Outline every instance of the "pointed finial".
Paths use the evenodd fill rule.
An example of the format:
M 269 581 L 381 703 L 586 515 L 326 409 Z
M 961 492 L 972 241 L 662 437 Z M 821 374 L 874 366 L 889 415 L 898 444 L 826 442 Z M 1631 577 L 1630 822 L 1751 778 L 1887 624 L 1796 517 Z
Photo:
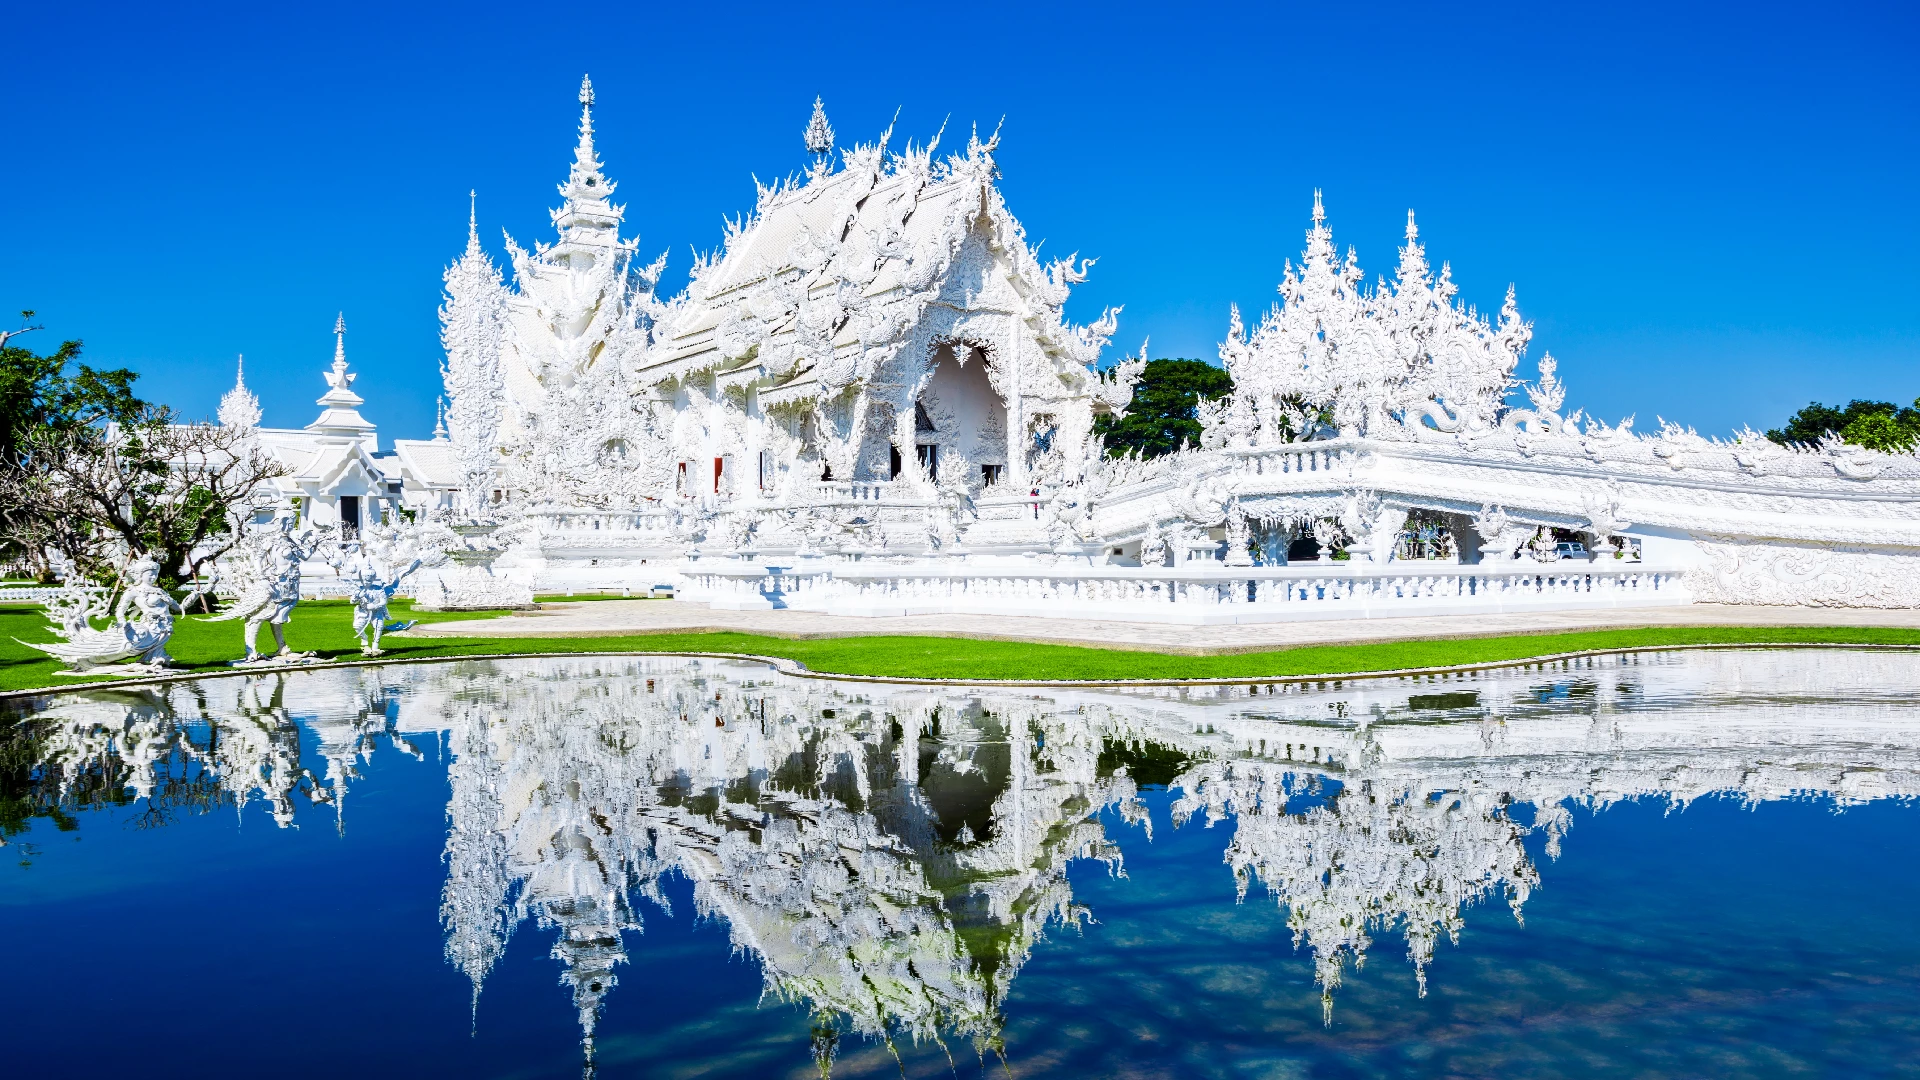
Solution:
M 805 146 L 810 154 L 823 159 L 833 151 L 835 134 L 827 119 L 824 109 L 823 100 L 820 96 L 816 96 L 811 117 L 804 133 Z
M 444 440 L 449 436 L 444 422 L 445 404 L 444 395 L 436 398 L 436 426 L 433 433 L 434 440 Z
M 1321 189 L 1316 188 L 1314 192 L 1313 221 L 1316 226 L 1324 224 L 1325 216 Z
M 1407 222 L 1405 234 L 1405 238 L 1410 242 L 1417 240 L 1418 236 L 1418 230 L 1415 221 L 1415 214 L 1414 210 L 1410 208 L 1407 213 Z
M 570 175 L 570 185 L 596 187 L 602 182 L 598 174 L 599 165 L 593 142 L 594 130 L 591 113 L 595 97 L 590 80 L 584 75 L 578 100 L 583 104 L 578 127 L 579 137 L 575 152 L 575 165 Z
M 244 389 L 244 354 L 237 354 L 236 375 L 235 389 Z

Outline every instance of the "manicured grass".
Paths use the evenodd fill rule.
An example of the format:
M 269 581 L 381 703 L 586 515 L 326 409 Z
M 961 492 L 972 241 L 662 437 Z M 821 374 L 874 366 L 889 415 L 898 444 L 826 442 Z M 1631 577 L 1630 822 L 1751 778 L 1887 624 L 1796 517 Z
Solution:
M 387 638 L 388 656 L 400 659 L 513 653 L 648 652 L 732 652 L 787 657 L 819 672 L 922 678 L 1056 680 L 1283 677 L 1484 663 L 1587 650 L 1704 644 L 1920 644 L 1920 629 L 1833 627 L 1668 627 L 1551 634 L 1312 647 L 1217 656 L 1179 656 L 1137 651 L 939 637 L 874 636 L 799 640 L 739 633 L 692 633 L 558 638 Z M 86 682 L 59 678 L 57 664 L 12 639 L 52 641 L 39 608 L 0 608 L 0 690 Z M 293 648 L 348 659 L 358 654 L 350 630 L 351 609 L 344 601 L 310 601 L 300 605 L 287 631 Z M 169 649 L 184 669 L 221 670 L 242 652 L 240 626 L 192 616 L 181 623 Z M 405 602 L 395 602 L 394 617 L 433 622 L 476 617 L 475 613 L 410 613 Z

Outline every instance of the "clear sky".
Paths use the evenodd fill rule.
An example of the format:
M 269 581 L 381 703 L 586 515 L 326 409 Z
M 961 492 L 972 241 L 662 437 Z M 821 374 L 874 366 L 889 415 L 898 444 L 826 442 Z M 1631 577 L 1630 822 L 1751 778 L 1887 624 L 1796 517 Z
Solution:
M 1230 304 L 1263 309 L 1306 227 L 1313 188 L 1322 188 L 1336 239 L 1374 276 L 1391 272 L 1406 209 L 1416 208 L 1431 259 L 1450 261 L 1466 299 L 1493 309 L 1510 281 L 1537 330 L 1529 361 L 1552 351 L 1576 405 L 1652 427 L 1656 413 L 1713 432 L 1774 425 L 1811 398 L 1912 400 L 1920 391 L 1920 237 L 1914 206 L 1920 130 L 1920 18 L 1909 4 L 1281 5 L 789 4 L 725 4 L 211 6 L 35 4 L 10 9 L 0 81 L 7 164 L 0 172 L 0 310 L 37 309 L 48 330 L 21 343 L 84 337 L 91 362 L 139 369 L 147 397 L 210 416 L 241 352 L 271 425 L 311 421 L 336 311 L 346 311 L 349 354 L 383 436 L 423 437 L 433 422 L 440 271 L 463 247 L 469 188 L 478 188 L 483 239 L 498 256 L 503 227 L 524 244 L 546 239 L 573 142 L 580 75 L 593 75 L 600 151 L 646 256 L 669 252 L 668 283 L 682 285 L 692 249 L 718 246 L 723 218 L 752 208 L 752 175 L 768 180 L 805 167 L 801 130 L 819 93 L 844 145 L 872 139 L 899 108 L 898 140 L 1006 122 L 1000 158 L 1009 205 L 1049 255 L 1076 250 L 1100 260 L 1069 309 L 1081 321 L 1124 303 L 1114 356 L 1152 336 L 1152 355 L 1214 358 Z

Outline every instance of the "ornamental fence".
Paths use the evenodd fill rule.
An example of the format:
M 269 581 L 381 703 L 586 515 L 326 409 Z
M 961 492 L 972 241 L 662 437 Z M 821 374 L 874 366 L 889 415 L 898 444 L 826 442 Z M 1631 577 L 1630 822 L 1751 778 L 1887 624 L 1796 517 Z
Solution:
M 738 560 L 700 561 L 682 566 L 681 598 L 725 609 L 787 608 L 857 616 L 957 613 L 1103 618 L 1183 623 L 1244 623 L 1677 605 L 1690 602 L 1681 570 L 1636 563 L 1413 565 L 1331 562 L 1269 567 L 1133 567 L 1076 565 L 888 564 L 805 559 L 783 567 Z

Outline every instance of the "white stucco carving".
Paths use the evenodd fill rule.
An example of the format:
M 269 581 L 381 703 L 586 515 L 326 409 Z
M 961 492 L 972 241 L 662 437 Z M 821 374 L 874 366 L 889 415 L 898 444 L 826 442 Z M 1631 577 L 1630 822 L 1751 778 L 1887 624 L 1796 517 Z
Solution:
M 928 609 L 1013 566 L 1069 565 L 1101 576 L 1146 618 L 1169 594 L 1130 589 L 1122 572 L 1156 565 L 1279 568 L 1296 539 L 1332 546 L 1331 518 L 1352 561 L 1381 566 L 1410 551 L 1462 596 L 1483 562 L 1510 560 L 1529 538 L 1581 537 L 1591 566 L 1637 559 L 1708 597 L 1725 602 L 1901 602 L 1898 588 L 1782 589 L 1748 573 L 1703 577 L 1721 537 L 1785 555 L 1815 544 L 1896 581 L 1920 567 L 1920 461 L 1839 444 L 1779 447 L 1748 429 L 1722 440 L 1664 420 L 1649 434 L 1571 409 L 1558 362 L 1542 354 L 1531 383 L 1518 376 L 1534 333 L 1511 288 L 1493 317 L 1461 304 L 1447 267 L 1433 271 L 1410 213 L 1393 278 L 1369 287 L 1355 252 L 1340 254 L 1317 192 L 1302 255 L 1282 268 L 1279 303 L 1249 327 L 1234 310 L 1220 352 L 1236 390 L 1201 409 L 1202 445 L 1151 462 L 1107 458 L 1093 433 L 1095 416 L 1126 407 L 1147 351 L 1100 369 L 1118 309 L 1083 327 L 1066 318 L 1064 304 L 1092 260 L 1040 260 L 998 189 L 998 133 L 941 157 L 939 137 L 895 149 L 891 127 L 873 143 L 838 149 L 820 102 L 803 133 L 809 168 L 758 190 L 753 211 L 727 225 L 719 250 L 698 257 L 682 294 L 656 295 L 663 261 L 642 265 L 593 142 L 592 91 L 583 83 L 579 133 L 551 244 L 509 245 L 511 284 L 488 263 L 471 220 L 467 252 L 447 271 L 442 323 L 453 436 L 470 514 L 495 497 L 531 524 L 497 568 L 525 585 L 568 590 L 682 585 L 682 597 L 703 597 L 703 564 L 718 557 L 817 580 L 821 565 L 913 564 L 946 584 L 925 591 Z M 1444 542 L 1402 544 L 1410 527 L 1438 533 Z M 784 592 L 763 589 L 751 603 L 786 603 Z M 1497 528 L 1473 516 L 1497 508 Z
M 66 663 L 74 673 L 99 674 L 118 672 L 137 673 L 166 668 L 172 661 L 165 648 L 182 607 L 158 584 L 159 566 L 154 558 L 141 554 L 131 557 L 122 575 L 123 585 L 118 598 L 110 602 L 106 593 L 74 576 L 64 580 L 58 593 L 46 603 L 47 614 L 60 641 L 52 644 L 20 643 Z M 92 625 L 100 618 L 108 622 L 103 630 Z
M 312 654 L 294 652 L 285 641 L 284 629 L 301 597 L 302 564 L 318 558 L 336 536 L 330 529 L 307 529 L 296 533 L 294 516 L 284 513 L 270 522 L 244 524 L 239 541 L 217 561 L 214 576 L 216 592 L 229 602 L 225 610 L 208 621 L 243 621 L 246 654 L 236 665 L 276 662 L 298 662 L 310 659 Z M 278 649 L 271 658 L 258 651 L 257 636 L 263 624 L 271 628 Z

